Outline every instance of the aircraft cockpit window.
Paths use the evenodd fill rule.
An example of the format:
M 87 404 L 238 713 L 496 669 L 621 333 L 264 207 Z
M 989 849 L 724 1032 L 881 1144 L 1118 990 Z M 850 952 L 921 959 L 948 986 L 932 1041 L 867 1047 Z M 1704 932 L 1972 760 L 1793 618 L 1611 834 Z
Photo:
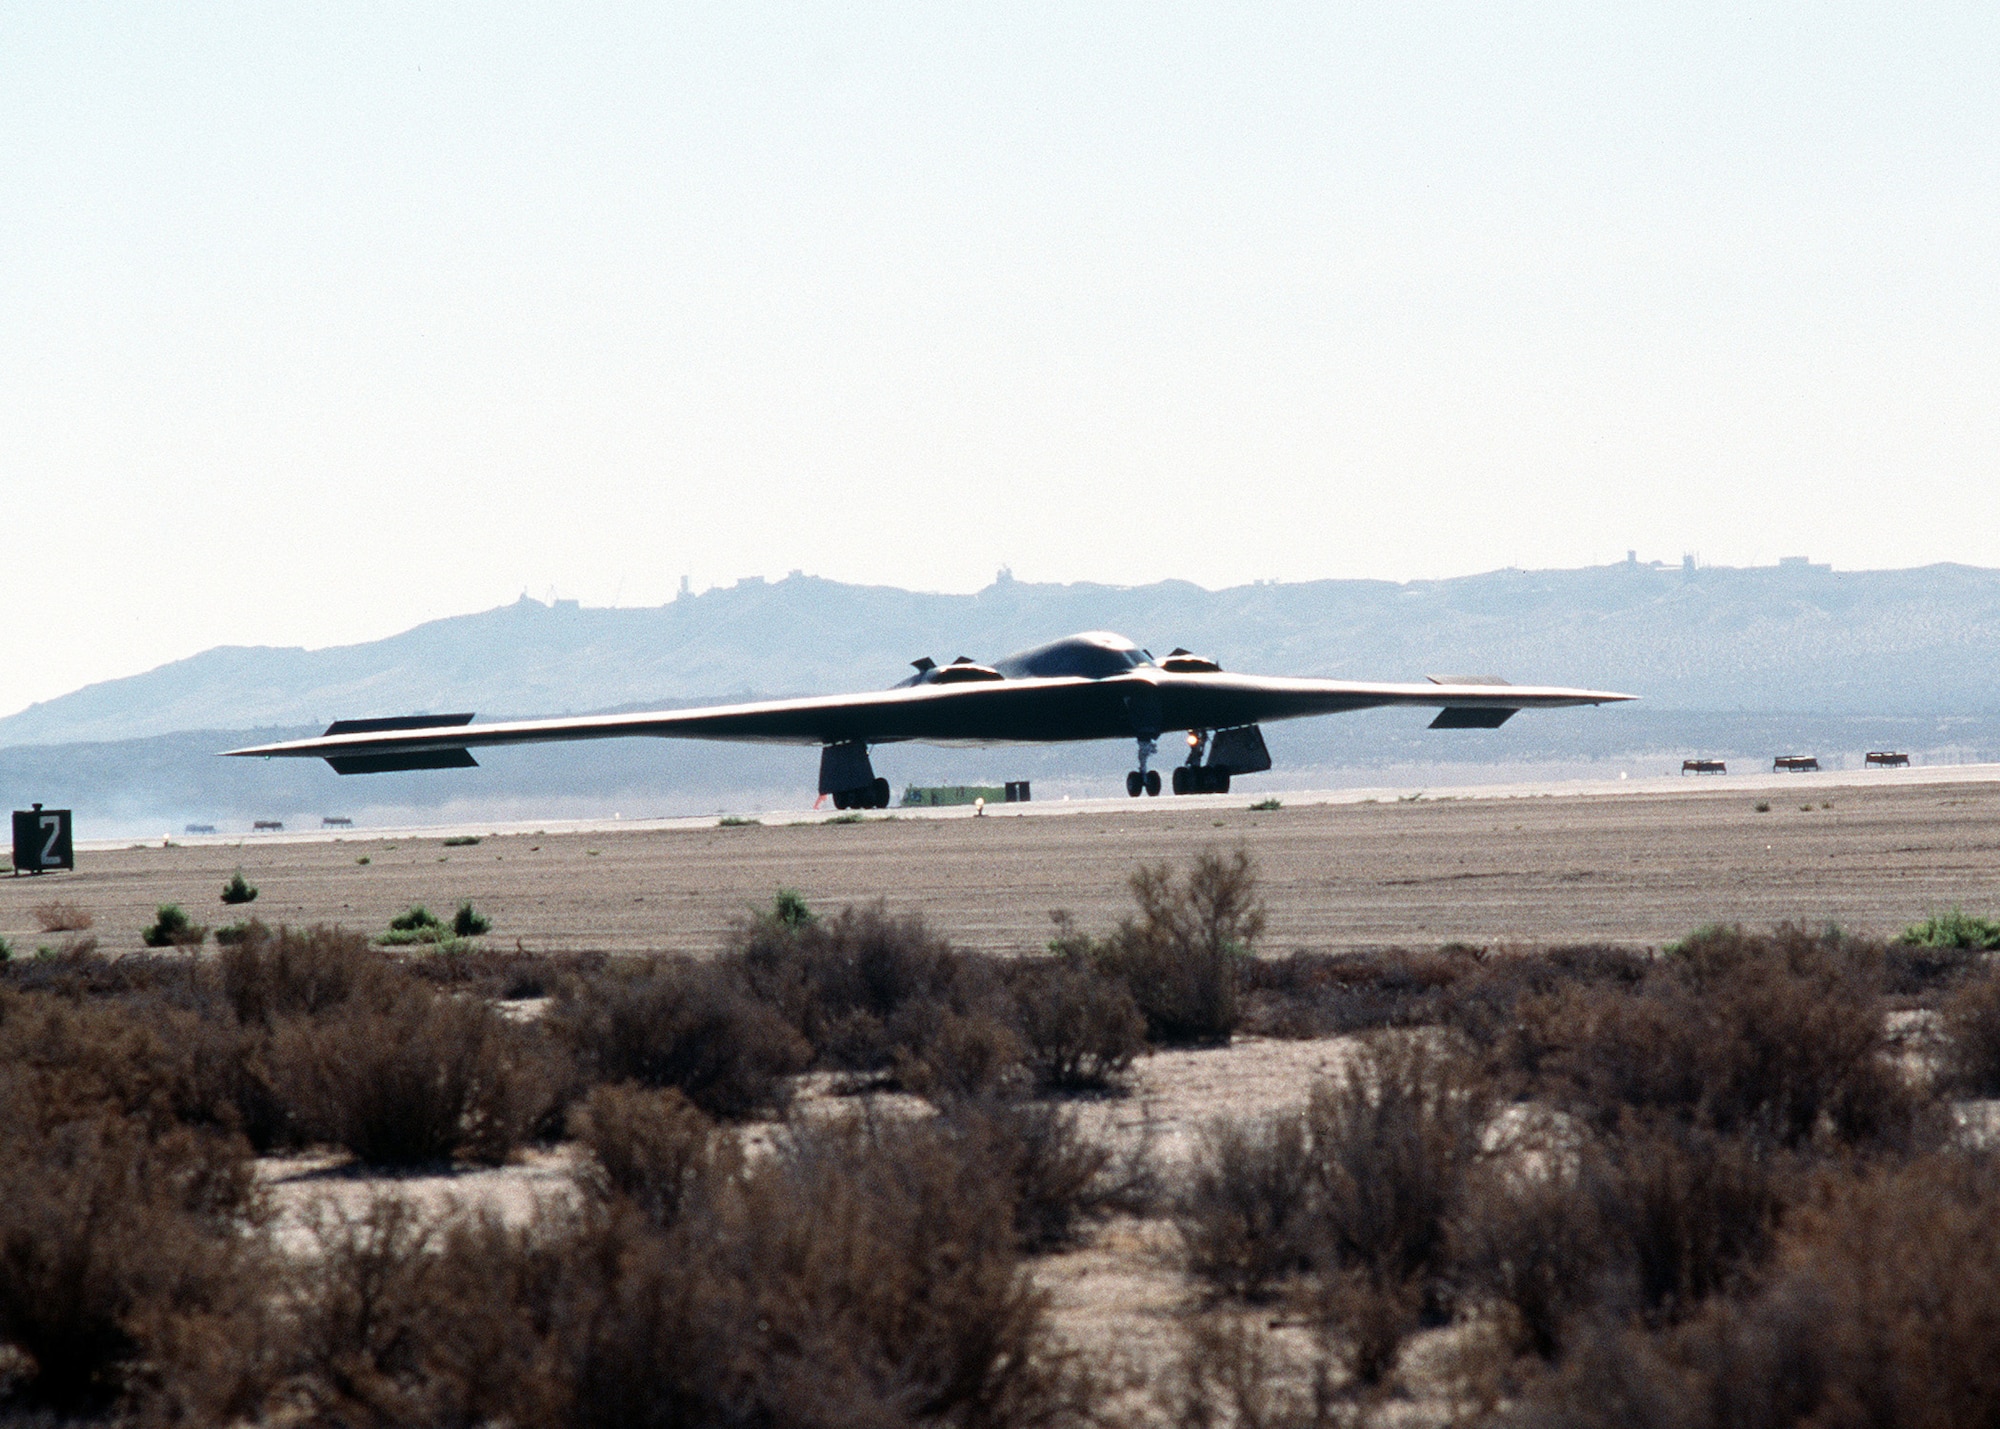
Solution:
M 1068 637 L 996 661 L 994 667 L 1009 678 L 1046 678 L 1075 677 L 1098 679 L 1125 673 L 1134 668 L 1151 663 L 1149 656 L 1124 638 L 1108 633 Z

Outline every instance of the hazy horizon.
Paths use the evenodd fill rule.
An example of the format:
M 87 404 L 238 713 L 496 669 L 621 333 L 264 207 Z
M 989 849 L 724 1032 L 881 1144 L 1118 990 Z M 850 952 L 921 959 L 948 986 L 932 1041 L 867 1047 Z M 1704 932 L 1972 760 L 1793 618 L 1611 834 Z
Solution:
M 229 648 L 299 649 L 313 652 L 373 643 L 439 620 L 483 613 L 526 599 L 551 607 L 557 602 L 574 600 L 584 609 L 656 610 L 684 595 L 699 596 L 715 590 L 730 590 L 750 582 L 776 584 L 797 575 L 813 579 L 833 579 L 808 570 L 794 570 L 774 577 L 755 572 L 707 586 L 669 593 L 664 600 L 623 604 L 601 603 L 562 595 L 553 591 L 540 594 L 524 589 L 508 600 L 467 610 L 436 612 L 378 634 L 317 644 L 280 640 L 255 643 L 225 640 L 204 649 Z M 1471 579 L 1503 570 L 1562 571 L 1623 565 L 1629 563 L 1623 558 L 1580 567 L 1499 567 L 1434 576 L 1392 577 L 1311 577 L 1295 581 L 1252 581 L 1212 586 L 1170 575 L 1129 585 L 1087 580 L 1031 582 L 1048 585 L 1102 585 L 1110 589 L 1132 589 L 1140 586 L 1165 583 L 1185 583 L 1213 593 L 1246 586 L 1305 584 L 1318 580 L 1377 579 L 1393 585 Z M 98 684 L 156 670 L 200 651 L 190 651 L 135 668 L 114 671 L 73 689 L 57 690 L 11 708 L 0 706 L 0 720 L 38 704 Z M 1000 583 L 1002 579 L 1022 580 L 1004 566 L 982 583 L 954 590 L 916 588 L 883 581 L 842 583 L 872 586 L 918 594 L 957 595 L 977 594 Z M 1829 569 L 1840 574 L 1857 574 L 1910 568 L 1831 568 L 1804 552 L 1776 558 L 1762 567 L 1725 567 L 1697 561 L 1698 570 L 1776 569 L 1782 560 L 1808 559 L 1816 569 Z M 1679 567 L 1683 561 L 1643 555 L 1632 550 L 1640 566 Z M 1965 564 L 1944 562 L 1929 564 Z

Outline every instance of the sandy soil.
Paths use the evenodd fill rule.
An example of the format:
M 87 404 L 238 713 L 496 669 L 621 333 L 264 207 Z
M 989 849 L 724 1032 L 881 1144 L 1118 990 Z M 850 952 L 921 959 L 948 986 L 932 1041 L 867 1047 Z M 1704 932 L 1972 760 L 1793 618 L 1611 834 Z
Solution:
M 177 900 L 204 922 L 236 917 L 216 900 L 223 881 L 239 865 L 263 894 L 248 910 L 269 921 L 331 921 L 376 930 L 413 901 L 447 911 L 465 897 L 494 918 L 494 939 L 541 949 L 711 949 L 731 921 L 788 885 L 822 908 L 878 898 L 924 914 L 964 944 L 1000 952 L 1036 949 L 1048 938 L 1048 910 L 1070 908 L 1086 928 L 1107 926 L 1127 907 L 1126 878 L 1141 862 L 1181 859 L 1206 846 L 1244 847 L 1257 858 L 1271 915 L 1267 949 L 1336 949 L 1399 943 L 1608 940 L 1654 946 L 1706 921 L 1839 923 L 1850 930 L 1885 934 L 1953 902 L 1988 910 L 2000 904 L 2000 783 L 1966 781 L 1862 788 L 1823 785 L 1511 799 L 1426 797 L 1412 802 L 1294 806 L 1274 811 L 1170 799 L 1064 817 L 870 818 L 863 822 L 496 836 L 450 848 L 436 837 L 86 850 L 77 873 L 0 880 L 0 933 L 25 952 L 42 941 L 33 907 L 58 896 L 88 908 L 107 949 L 134 948 L 157 903 Z

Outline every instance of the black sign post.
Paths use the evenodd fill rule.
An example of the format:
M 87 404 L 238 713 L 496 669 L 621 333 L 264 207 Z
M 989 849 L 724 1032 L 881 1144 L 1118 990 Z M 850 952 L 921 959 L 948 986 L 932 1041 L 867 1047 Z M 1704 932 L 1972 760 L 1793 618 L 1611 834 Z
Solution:
M 46 810 L 38 803 L 29 811 L 13 810 L 13 866 L 17 874 L 22 871 L 38 874 L 47 871 L 74 870 L 71 810 Z

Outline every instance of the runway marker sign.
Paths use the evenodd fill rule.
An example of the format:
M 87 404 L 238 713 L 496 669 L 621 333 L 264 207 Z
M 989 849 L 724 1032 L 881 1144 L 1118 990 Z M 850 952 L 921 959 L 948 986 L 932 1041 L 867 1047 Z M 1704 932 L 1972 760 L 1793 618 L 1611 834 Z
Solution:
M 13 810 L 13 867 L 17 873 L 24 871 L 36 874 L 49 871 L 74 869 L 71 809 L 45 810 L 38 802 L 29 811 Z

